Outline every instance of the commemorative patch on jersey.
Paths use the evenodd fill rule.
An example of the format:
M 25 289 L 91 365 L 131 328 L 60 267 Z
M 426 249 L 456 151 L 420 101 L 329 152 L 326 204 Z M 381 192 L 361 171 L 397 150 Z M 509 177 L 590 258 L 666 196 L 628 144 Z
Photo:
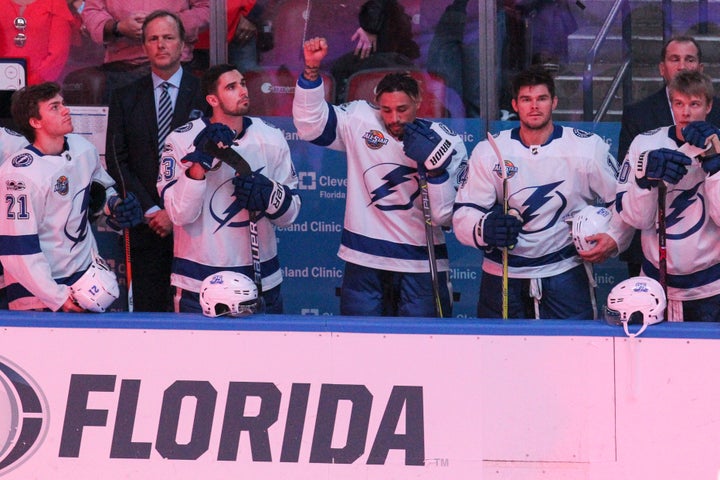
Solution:
M 372 129 L 365 133 L 362 137 L 365 141 L 366 145 L 371 149 L 376 150 L 382 147 L 388 143 L 388 139 L 384 137 L 383 133 L 377 130 Z
M 574 127 L 573 132 L 577 137 L 582 138 L 587 138 L 592 137 L 593 133 L 582 130 L 575 128 Z
M 509 160 L 504 160 L 506 170 L 507 178 L 510 179 L 518 172 L 518 168 Z M 493 168 L 493 170 L 498 177 L 502 179 L 502 174 L 498 163 L 496 163 Z
M 660 127 L 648 131 L 642 132 L 641 135 L 645 135 L 649 136 L 654 134 L 661 130 L 664 127 Z
M 33 162 L 33 156 L 29 153 L 21 153 L 13 158 L 10 163 L 15 167 L 25 167 L 30 166 Z
M 63 175 L 59 177 L 56 181 L 53 191 L 58 193 L 62 196 L 66 196 L 69 191 L 69 181 L 67 177 Z
M 6 183 L 6 189 L 12 191 L 20 191 L 25 189 L 26 188 L 25 183 L 21 181 L 11 180 L 7 180 Z

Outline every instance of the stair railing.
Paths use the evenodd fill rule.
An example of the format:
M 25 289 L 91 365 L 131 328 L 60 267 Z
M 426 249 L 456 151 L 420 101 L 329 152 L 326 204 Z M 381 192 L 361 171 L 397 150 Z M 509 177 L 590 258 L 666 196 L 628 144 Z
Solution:
M 597 122 L 605 115 L 613 97 L 622 83 L 623 89 L 623 99 L 631 100 L 632 92 L 631 39 L 632 35 L 631 22 L 631 12 L 629 0 L 616 0 L 586 56 L 585 68 L 583 72 L 582 86 L 583 90 L 583 120 Z M 622 63 L 611 85 L 595 115 L 593 115 L 593 93 L 594 64 L 599 50 L 606 39 L 613 23 L 619 14 L 622 14 Z

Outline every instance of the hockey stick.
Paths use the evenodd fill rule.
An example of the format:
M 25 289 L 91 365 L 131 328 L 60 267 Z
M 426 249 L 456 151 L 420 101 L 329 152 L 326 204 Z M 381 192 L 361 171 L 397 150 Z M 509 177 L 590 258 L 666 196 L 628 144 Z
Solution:
M 244 176 L 251 175 L 253 172 L 247 161 L 236 151 L 230 147 L 222 148 L 212 142 L 206 142 L 204 150 L 208 153 L 212 155 L 228 165 L 240 176 Z M 252 259 L 254 276 L 254 282 L 258 291 L 258 302 L 262 302 L 262 280 L 261 265 L 259 247 L 259 238 L 257 224 L 257 211 L 248 210 L 249 221 L 250 241 Z
M 128 312 L 134 312 L 134 301 L 132 279 L 132 268 L 130 227 L 123 229 L 125 257 L 126 283 L 127 299 Z M 118 174 L 120 180 L 121 192 L 123 200 L 127 197 L 127 191 L 123 175 L 119 163 L 116 151 L 115 140 L 115 134 L 112 137 L 112 146 L 114 161 Z
M 443 314 L 440 296 L 437 263 L 435 254 L 434 237 L 431 215 L 431 210 L 426 173 L 423 167 L 418 169 L 419 183 L 421 194 L 425 233 L 433 292 L 437 314 L 439 318 L 443 318 Z
M 491 134 L 488 130 L 487 135 L 488 141 L 497 158 L 502 180 L 502 192 L 503 212 L 506 216 L 508 213 L 508 183 L 507 170 L 498 147 Z M 509 301 L 509 262 L 508 247 L 502 247 L 502 264 L 503 269 L 502 276 L 502 319 L 508 319 Z
M 667 299 L 667 258 L 666 235 L 666 202 L 667 186 L 661 179 L 658 186 L 658 234 L 659 268 L 659 280 Z M 665 312 L 666 316 L 667 319 L 667 312 Z

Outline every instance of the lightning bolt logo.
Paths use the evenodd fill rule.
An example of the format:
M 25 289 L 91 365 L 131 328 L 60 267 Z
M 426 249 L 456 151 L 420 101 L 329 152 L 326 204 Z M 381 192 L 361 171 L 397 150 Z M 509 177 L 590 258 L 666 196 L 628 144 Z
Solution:
M 73 245 L 70 250 L 74 250 L 75 246 L 84 241 L 88 234 L 88 212 L 90 200 L 90 184 L 74 196 L 72 202 L 73 206 L 72 210 L 65 223 L 64 229 L 64 233 L 68 239 L 72 241 Z M 71 220 L 77 219 L 79 217 L 79 223 L 75 225 L 71 225 Z M 80 206 L 80 211 L 78 215 L 75 205 L 79 202 Z
M 420 192 L 416 181 L 417 169 L 408 166 L 396 164 L 379 164 L 366 171 L 364 176 L 370 199 L 368 206 L 373 205 L 377 208 L 384 211 L 395 210 L 405 210 L 410 209 Z
M 233 199 L 231 203 L 222 209 L 222 214 L 216 213 L 216 204 L 220 204 L 220 202 L 225 200 L 228 196 L 227 192 L 228 184 L 232 184 L 232 179 L 228 179 L 219 186 L 212 195 L 210 200 L 209 211 L 213 219 L 219 224 L 215 230 L 216 232 L 225 226 L 232 227 L 241 227 L 249 224 L 249 221 L 241 221 L 230 222 L 242 209 L 237 198 L 232 194 Z M 232 186 L 228 187 L 234 190 Z
M 550 228 L 557 222 L 564 209 L 567 205 L 567 201 L 565 197 L 561 192 L 555 189 L 565 181 L 561 181 L 553 183 L 526 188 L 512 196 L 514 196 L 530 190 L 531 192 L 522 204 L 524 208 L 522 212 L 523 224 L 527 228 L 534 219 L 547 217 L 548 208 L 546 206 L 550 201 L 560 198 L 560 205 L 556 208 L 554 212 L 550 211 L 552 218 L 544 225 L 537 229 L 533 230 L 523 228 L 523 233 L 536 233 L 541 232 Z
M 677 233 L 667 234 L 667 239 L 682 239 L 690 236 L 701 228 L 704 223 L 705 217 L 705 210 L 704 199 L 702 195 L 697 193 L 702 182 L 700 182 L 693 187 L 687 190 L 681 190 L 679 194 L 673 199 L 668 209 L 669 213 L 666 216 L 666 226 L 669 231 L 671 227 L 681 225 L 686 222 L 690 216 L 695 217 L 699 207 L 700 211 L 699 219 L 686 230 Z

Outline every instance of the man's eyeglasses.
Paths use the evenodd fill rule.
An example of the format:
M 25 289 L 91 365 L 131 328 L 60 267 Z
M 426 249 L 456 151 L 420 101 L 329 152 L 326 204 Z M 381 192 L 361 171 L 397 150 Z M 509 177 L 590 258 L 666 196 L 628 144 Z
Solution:
M 24 32 L 27 25 L 27 22 L 25 18 L 21 16 L 19 16 L 14 19 L 14 25 L 18 32 L 14 38 L 14 42 L 16 47 L 24 47 L 27 38 Z

